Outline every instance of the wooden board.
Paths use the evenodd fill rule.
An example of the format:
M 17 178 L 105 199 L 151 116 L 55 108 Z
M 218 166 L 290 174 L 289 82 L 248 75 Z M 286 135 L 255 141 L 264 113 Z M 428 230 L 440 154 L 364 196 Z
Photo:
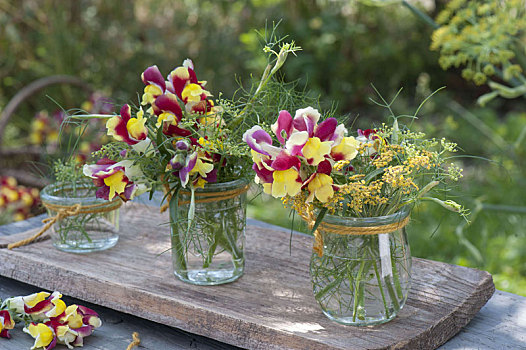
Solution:
M 80 255 L 61 252 L 53 248 L 49 240 L 13 250 L 0 249 L 0 274 L 50 290 L 58 290 L 67 295 L 244 348 L 259 349 L 433 349 L 444 343 L 468 323 L 495 291 L 491 275 L 483 271 L 420 259 L 414 259 L 412 289 L 405 307 L 396 319 L 386 324 L 367 328 L 346 326 L 332 322 L 323 315 L 313 297 L 308 270 L 312 244 L 310 236 L 294 235 L 292 242 L 292 250 L 289 255 L 289 233 L 248 226 L 246 249 L 247 262 L 245 275 L 235 283 L 211 287 L 189 285 L 179 281 L 172 274 L 170 253 L 157 255 L 169 248 L 168 218 L 157 213 L 156 208 L 131 204 L 123 209 L 121 237 L 116 247 L 104 252 Z

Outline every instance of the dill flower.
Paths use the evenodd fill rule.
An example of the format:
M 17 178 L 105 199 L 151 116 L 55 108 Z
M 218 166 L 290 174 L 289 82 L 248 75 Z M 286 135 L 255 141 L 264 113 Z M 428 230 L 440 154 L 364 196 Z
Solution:
M 476 1 L 454 0 L 448 3 L 445 9 L 437 15 L 436 22 L 441 26 L 434 31 L 431 37 L 431 50 L 440 52 L 439 64 L 444 70 L 454 67 L 464 67 L 461 74 L 463 78 L 478 85 L 488 84 L 495 91 L 484 95 L 479 98 L 479 103 L 483 104 L 496 97 L 513 98 L 523 95 L 526 90 L 525 78 L 523 74 L 525 68 L 516 52 L 524 51 L 524 36 L 526 32 L 526 2 L 522 0 L 509 0 L 505 1 L 487 0 Z M 494 76 L 505 81 L 507 85 L 499 85 L 492 81 Z

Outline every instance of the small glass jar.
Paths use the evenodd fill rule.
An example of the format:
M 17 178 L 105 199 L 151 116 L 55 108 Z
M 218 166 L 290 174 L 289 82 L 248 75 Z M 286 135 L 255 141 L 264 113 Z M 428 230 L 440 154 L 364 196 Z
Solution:
M 404 224 L 400 224 L 408 218 L 411 209 L 406 208 L 389 216 L 356 218 L 336 216 L 327 214 L 322 220 L 333 228 L 330 232 L 323 230 L 323 222 L 318 230 L 323 240 L 323 256 L 313 253 L 311 258 L 310 271 L 314 295 L 324 314 L 332 320 L 342 324 L 364 326 L 384 323 L 393 319 L 405 304 L 411 284 L 411 257 Z M 389 233 L 375 234 L 345 234 L 345 228 L 338 234 L 334 227 L 347 227 L 357 228 L 356 232 L 363 232 L 372 227 L 396 227 L 402 226 Z
M 117 197 L 110 201 L 95 197 L 95 189 L 92 184 L 84 182 L 82 183 L 57 183 L 46 186 L 41 192 L 41 200 L 47 210 L 49 217 L 55 217 L 60 211 L 71 210 L 77 204 L 81 206 L 78 214 L 64 217 L 54 223 L 50 230 L 52 244 L 59 250 L 75 253 L 86 253 L 104 250 L 115 246 L 119 237 L 119 208 L 121 204 L 121 199 Z
M 222 183 L 207 183 L 203 189 L 195 190 L 195 209 L 192 220 L 188 215 L 191 208 L 191 194 L 182 189 L 179 195 L 179 204 L 175 213 L 170 209 L 173 266 L 175 275 L 181 280 L 188 283 L 200 285 L 217 285 L 235 281 L 243 275 L 245 258 L 244 253 L 246 218 L 246 191 L 248 183 L 245 179 Z

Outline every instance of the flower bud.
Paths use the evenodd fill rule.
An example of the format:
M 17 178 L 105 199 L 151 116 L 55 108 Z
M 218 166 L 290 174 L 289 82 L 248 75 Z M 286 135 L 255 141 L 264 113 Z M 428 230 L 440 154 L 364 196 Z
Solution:
M 173 170 L 176 171 L 180 170 L 181 169 L 185 166 L 186 162 L 186 158 L 185 156 L 181 154 L 177 154 L 170 160 L 170 164 Z
M 190 148 L 190 144 L 185 140 L 180 140 L 176 142 L 175 146 L 177 150 L 182 151 L 186 151 Z

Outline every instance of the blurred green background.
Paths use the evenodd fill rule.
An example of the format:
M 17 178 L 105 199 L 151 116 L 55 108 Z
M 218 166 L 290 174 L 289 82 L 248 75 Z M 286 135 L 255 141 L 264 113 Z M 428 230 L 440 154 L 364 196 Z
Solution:
M 460 144 L 464 154 L 484 158 L 453 158 L 466 172 L 457 189 L 450 195 L 470 208 L 473 213 L 471 225 L 433 205 L 420 206 L 415 212 L 409 230 L 412 255 L 487 270 L 493 274 L 497 288 L 526 296 L 526 141 L 526 107 L 524 99 L 495 100 L 483 108 L 475 104 L 476 98 L 489 91 L 486 86 L 477 87 L 461 78 L 459 70 L 442 71 L 438 64 L 438 54 L 429 50 L 432 29 L 399 3 L 381 7 L 368 6 L 357 1 L 215 0 L 150 0 L 121 2 L 96 0 L 0 0 L 0 110 L 4 108 L 16 93 L 35 80 L 49 75 L 66 74 L 79 77 L 120 104 L 134 100 L 143 87 L 139 74 L 148 66 L 156 63 L 163 72 L 168 72 L 188 57 L 193 58 L 199 78 L 207 80 L 209 90 L 232 96 L 240 82 L 245 85 L 263 71 L 265 61 L 260 40 L 255 30 L 262 32 L 274 22 L 281 21 L 277 31 L 295 41 L 303 50 L 295 57 L 290 57 L 282 71 L 283 79 L 297 82 L 320 97 L 322 109 L 336 108 L 338 114 L 350 116 L 353 132 L 357 127 L 366 128 L 384 119 L 385 111 L 370 102 L 372 82 L 386 98 L 393 96 L 400 87 L 405 88 L 393 107 L 397 113 L 411 113 L 428 94 L 442 86 L 448 87 L 426 104 L 415 126 L 433 137 L 445 136 Z M 58 107 L 45 95 L 50 96 L 66 109 L 78 107 L 88 96 L 80 89 L 63 85 L 47 88 L 25 100 L 8 124 L 2 139 L 4 147 L 25 144 L 30 124 L 36 112 L 45 109 L 52 111 Z M 288 227 L 292 224 L 288 213 L 277 200 L 259 195 L 251 202 L 249 213 L 252 217 Z M 417 4 L 433 18 L 447 1 L 427 1 Z

